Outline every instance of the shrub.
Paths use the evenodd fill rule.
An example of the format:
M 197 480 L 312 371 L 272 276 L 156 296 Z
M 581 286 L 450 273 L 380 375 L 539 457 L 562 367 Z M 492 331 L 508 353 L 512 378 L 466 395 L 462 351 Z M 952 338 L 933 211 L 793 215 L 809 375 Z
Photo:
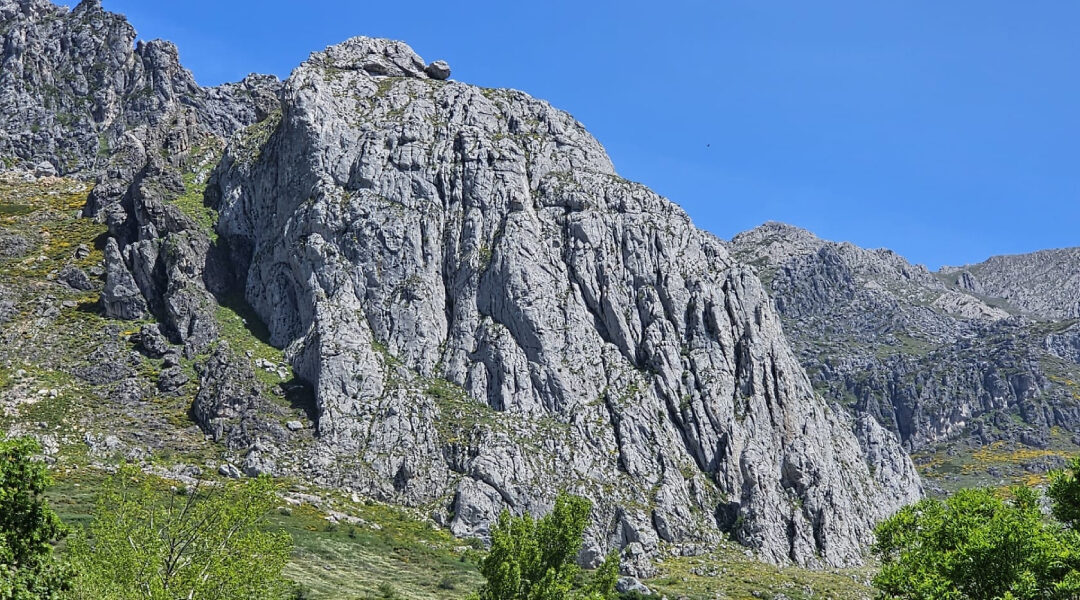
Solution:
M 15 600 L 47 600 L 58 597 L 59 593 L 68 589 L 71 577 L 70 571 L 58 562 L 53 555 L 53 544 L 64 535 L 65 530 L 59 518 L 42 497 L 49 482 L 46 466 L 32 458 L 41 452 L 40 445 L 30 437 L 8 440 L 0 439 L 0 598 Z
M 291 552 L 292 540 L 286 533 L 265 531 L 264 519 L 277 501 L 272 482 L 265 477 L 210 490 L 198 485 L 183 494 L 157 488 L 133 466 L 125 466 L 104 484 L 90 528 L 72 544 L 71 561 L 79 572 L 74 597 L 80 599 L 109 600 L 197 598 L 201 600 L 228 600 L 240 598 L 286 598 L 291 591 L 281 574 Z

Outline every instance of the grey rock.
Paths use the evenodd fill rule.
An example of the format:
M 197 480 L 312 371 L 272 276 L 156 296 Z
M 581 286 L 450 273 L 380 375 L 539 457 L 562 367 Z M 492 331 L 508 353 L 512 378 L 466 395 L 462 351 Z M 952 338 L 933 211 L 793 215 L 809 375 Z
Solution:
M 259 426 L 257 414 L 262 402 L 261 395 L 253 373 L 245 361 L 236 359 L 227 343 L 222 342 L 207 362 L 199 366 L 200 376 L 199 391 L 193 403 L 192 412 L 195 419 L 214 440 L 222 442 L 231 449 L 247 448 L 254 444 Z
M 57 171 L 54 165 L 47 161 L 40 161 L 34 168 L 35 175 L 39 177 L 48 177 L 57 175 Z
M 110 317 L 128 320 L 135 320 L 143 318 L 147 313 L 146 303 L 132 275 L 124 261 L 115 239 L 110 238 L 107 243 L 105 251 L 105 262 L 106 268 L 104 289 L 100 299 L 106 315 Z
M 1044 250 L 1028 254 L 991 257 L 985 262 L 960 268 L 942 268 L 943 273 L 956 274 L 960 280 L 958 284 L 975 292 L 1002 299 L 1025 313 L 1045 319 L 1058 320 L 1080 318 L 1080 247 L 1062 249 Z
M 164 355 L 163 360 L 163 366 L 167 368 L 176 366 L 181 364 L 180 359 L 180 355 L 172 349 L 170 349 L 169 352 Z
M 428 65 L 425 69 L 426 74 L 433 79 L 442 81 L 447 79 L 450 77 L 451 71 L 449 64 L 445 61 L 441 60 L 437 60 Z
M 258 477 L 263 475 L 274 476 L 277 470 L 275 462 L 273 458 L 260 451 L 250 451 L 245 458 L 243 466 L 243 472 L 250 477 Z
M 787 334 L 818 392 L 856 414 L 856 430 L 871 465 L 896 464 L 894 459 L 875 450 L 877 433 L 866 415 L 898 434 L 909 451 L 922 451 L 953 441 L 977 446 L 1003 440 L 1045 449 L 1056 426 L 1071 431 L 1080 425 L 1080 415 L 1068 383 L 1080 373 L 1080 353 L 1074 352 L 1075 328 L 1069 321 L 1054 322 L 1069 315 L 1074 297 L 1071 276 L 1080 265 L 1069 250 L 997 258 L 963 269 L 945 268 L 935 274 L 887 250 L 869 250 L 819 239 L 806 231 L 774 222 L 736 236 L 729 245 L 738 258 L 755 266 L 777 304 Z M 1052 279 L 1062 282 L 1060 295 L 1046 283 Z
M 136 33 L 122 16 L 105 11 L 97 1 L 83 1 L 72 11 L 43 0 L 28 0 L 6 4 L 0 11 L 3 24 L 0 57 L 0 107 L 0 155 L 21 161 L 46 175 L 75 173 L 91 175 L 119 166 L 111 160 L 128 131 L 159 126 L 173 110 L 193 111 L 209 130 L 223 136 L 252 121 L 265 97 L 240 93 L 253 82 L 210 88 L 199 88 L 191 74 L 180 66 L 176 46 L 160 40 L 136 42 Z
M 636 592 L 640 594 L 647 595 L 652 594 L 652 590 L 635 577 L 627 577 L 625 576 L 618 579 L 616 585 L 616 590 L 620 593 L 627 593 Z
M 93 283 L 87 274 L 81 269 L 73 265 L 68 264 L 58 274 L 56 278 L 75 290 L 86 291 L 94 289 Z
M 162 332 L 160 324 L 149 324 L 141 327 L 139 332 L 138 341 L 139 347 L 149 356 L 153 358 L 160 358 L 171 352 L 172 348 Z M 176 366 L 177 363 L 165 365 L 168 367 Z
M 23 236 L 18 234 L 0 231 L 0 258 L 20 258 L 29 253 L 32 249 L 31 243 Z
M 165 369 L 159 374 L 158 381 L 158 390 L 167 394 L 180 392 L 184 386 L 189 380 L 181 366 L 174 366 Z
M 84 213 L 108 224 L 102 306 L 110 318 L 157 318 L 161 334 L 198 362 L 199 388 L 191 412 L 205 433 L 234 451 L 246 450 L 242 471 L 250 475 L 286 473 L 410 506 L 453 505 L 451 531 L 483 537 L 501 509 L 538 515 L 550 509 L 555 489 L 566 489 L 594 500 L 594 519 L 587 533 L 591 565 L 609 548 L 620 548 L 626 573 L 644 577 L 662 543 L 692 554 L 718 542 L 725 530 L 770 561 L 839 566 L 858 563 L 874 522 L 920 494 L 918 479 L 890 432 L 832 409 L 818 397 L 785 340 L 780 319 L 758 279 L 713 237 L 694 228 L 683 211 L 644 187 L 618 177 L 602 146 L 571 116 L 520 92 L 482 89 L 442 79 L 449 66 L 426 63 L 403 42 L 359 37 L 312 55 L 284 84 L 260 75 L 213 89 L 198 87 L 169 42 L 138 42 L 126 21 L 88 0 L 69 12 L 42 0 L 0 1 L 4 40 L 0 96 L 0 153 L 28 166 L 47 160 L 61 173 L 98 177 Z M 242 290 L 299 377 L 314 387 L 315 439 L 299 450 L 247 360 L 217 341 L 216 298 Z M 143 398 L 130 361 L 110 347 L 102 354 L 123 369 L 86 371 L 124 405 Z M 184 385 L 175 353 L 166 350 L 165 389 Z M 173 200 L 192 191 L 193 176 L 206 206 L 181 209 Z M 829 271 L 848 294 L 851 280 L 834 260 Z M 148 353 L 165 349 L 155 336 Z
M 304 424 L 299 421 L 293 420 L 286 423 L 286 428 L 291 431 L 296 432 L 304 429 Z
M 334 73 L 338 71 L 359 72 L 372 76 L 406 77 L 427 78 L 424 61 L 405 43 L 391 40 L 358 36 L 313 55 L 308 63 L 317 63 L 324 72 Z
M 230 463 L 224 463 L 218 467 L 218 473 L 222 476 L 232 479 L 239 479 L 244 474 L 236 466 Z

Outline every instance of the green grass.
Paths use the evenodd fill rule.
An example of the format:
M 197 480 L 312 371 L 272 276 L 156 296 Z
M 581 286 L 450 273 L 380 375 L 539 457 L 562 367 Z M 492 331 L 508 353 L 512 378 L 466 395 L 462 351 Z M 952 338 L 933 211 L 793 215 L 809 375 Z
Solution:
M 188 172 L 183 175 L 183 179 L 185 188 L 184 193 L 171 201 L 178 208 L 195 222 L 214 242 L 218 239 L 215 229 L 218 218 L 217 211 L 206 205 L 204 199 L 207 183 L 198 173 Z
M 482 580 L 476 567 L 480 553 L 407 510 L 376 503 L 356 503 L 324 493 L 334 505 L 334 510 L 362 519 L 360 524 L 331 524 L 323 511 L 307 505 L 290 507 L 283 501 L 280 508 L 268 516 L 268 527 L 286 531 L 293 537 L 294 551 L 285 573 L 310 599 L 345 600 L 375 597 L 390 584 L 402 598 L 418 600 L 441 600 L 462 597 L 479 586 Z M 49 502 L 65 522 L 76 527 L 89 523 L 96 503 L 96 492 L 108 474 L 102 470 L 89 466 L 63 460 L 54 471 L 54 484 L 47 493 Z
M 265 359 L 276 365 L 285 364 L 284 352 L 269 343 L 270 335 L 269 330 L 258 315 L 241 295 L 218 299 L 220 303 L 216 310 L 215 315 L 219 326 L 221 339 L 226 340 L 234 351 L 244 355 L 250 354 L 251 359 Z M 275 373 L 271 373 L 259 368 L 255 368 L 255 375 L 262 383 L 271 388 L 282 384 L 283 380 Z M 291 366 L 286 366 L 288 374 L 284 382 L 295 379 Z
M 727 542 L 711 555 L 696 557 L 676 557 L 664 560 L 659 566 L 662 574 L 644 582 L 653 590 L 670 598 L 685 597 L 695 599 L 719 598 L 802 599 L 832 598 L 839 600 L 850 600 L 874 597 L 875 591 L 865 583 L 872 574 L 872 569 L 812 570 L 789 566 L 782 567 L 766 564 L 745 556 L 743 549 L 735 543 Z

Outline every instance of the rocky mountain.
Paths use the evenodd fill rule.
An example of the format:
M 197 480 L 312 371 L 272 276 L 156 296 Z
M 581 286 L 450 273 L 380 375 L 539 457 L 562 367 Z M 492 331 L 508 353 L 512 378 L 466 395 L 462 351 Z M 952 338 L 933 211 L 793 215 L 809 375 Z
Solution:
M 957 284 L 968 292 L 1001 298 L 1025 313 L 1048 320 L 1063 320 L 1080 318 L 1080 247 L 1039 251 L 1030 254 L 993 257 L 983 263 L 957 268 L 946 268 L 941 271 L 957 278 Z
M 427 63 L 401 42 L 358 37 L 314 54 L 284 82 L 257 75 L 219 88 L 200 88 L 166 42 L 135 43 L 130 25 L 88 0 L 69 11 L 40 0 L 2 0 L 4 47 L 0 84 L 5 110 L 0 126 L 0 153 L 17 183 L 27 167 L 94 180 L 78 222 L 66 218 L 77 184 L 38 182 L 39 193 L 70 199 L 50 209 L 28 203 L 2 234 L 25 243 L 5 264 L 12 276 L 1 291 L 15 309 L 0 331 L 12 344 L 0 354 L 10 431 L 24 431 L 42 398 L 66 398 L 85 409 L 60 416 L 53 444 L 69 442 L 77 430 L 94 455 L 173 456 L 197 442 L 190 427 L 164 407 L 181 408 L 227 456 L 219 472 L 282 475 L 424 510 L 459 536 L 482 536 L 500 510 L 543 512 L 561 488 L 592 498 L 595 508 L 583 562 L 594 565 L 609 548 L 621 548 L 626 571 L 646 574 L 659 551 L 707 552 L 726 532 L 772 561 L 835 566 L 859 563 L 874 522 L 922 493 L 917 473 L 893 435 L 871 418 L 834 410 L 818 396 L 785 339 L 777 313 L 757 277 L 674 204 L 617 175 L 603 148 L 573 117 L 519 91 L 480 88 L 449 80 L 447 64 Z M 92 231 L 107 230 L 74 251 L 51 230 Z M 29 381 L 64 383 L 33 396 Z
M 804 230 L 774 222 L 736 236 L 729 245 L 735 257 L 753 265 L 774 299 L 784 327 L 816 389 L 827 398 L 850 409 L 856 415 L 869 415 L 900 436 L 907 450 L 929 454 L 955 443 L 975 448 L 1006 444 L 1016 452 L 1023 447 L 1034 449 L 1025 468 L 1039 473 L 1060 462 L 1063 451 L 1077 449 L 1073 433 L 1080 428 L 1080 363 L 1076 349 L 1080 339 L 1074 304 L 1080 295 L 1072 289 L 1080 268 L 1080 257 L 1075 250 L 1047 251 L 1024 256 L 994 258 L 978 265 L 932 272 L 888 250 L 867 250 L 850 244 L 824 241 Z M 1000 474 L 1003 461 L 962 465 L 967 474 L 988 469 L 991 475 Z
M 257 120 L 263 101 L 272 99 L 276 78 L 254 76 L 240 83 L 213 88 L 200 88 L 190 73 L 180 66 L 175 45 L 159 40 L 136 43 L 136 33 L 122 16 L 103 11 L 99 0 L 85 0 L 72 10 L 37 0 L 1 0 L 0 5 L 0 36 L 4 40 L 0 71 L 0 152 L 8 167 L 21 166 L 47 173 L 95 175 L 105 170 L 121 148 L 130 143 L 129 137 L 145 137 L 152 131 L 179 127 L 184 120 L 196 120 L 201 131 L 223 137 Z

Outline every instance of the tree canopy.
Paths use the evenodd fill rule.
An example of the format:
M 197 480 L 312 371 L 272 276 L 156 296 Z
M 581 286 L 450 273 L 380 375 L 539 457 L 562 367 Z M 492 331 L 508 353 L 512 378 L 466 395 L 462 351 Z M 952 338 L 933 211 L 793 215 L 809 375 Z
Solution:
M 913 600 L 932 599 L 1066 599 L 1080 596 L 1080 535 L 1075 528 L 1080 522 L 1080 461 L 1074 460 L 1067 470 L 1052 474 L 1048 494 L 1052 502 L 1052 520 L 1042 513 L 1039 492 L 1025 487 L 1012 488 L 1007 499 L 992 489 L 972 489 L 959 491 L 945 500 L 925 499 L 900 511 L 877 526 L 877 541 L 873 548 L 883 564 L 873 583 L 887 597 Z
M 132 466 L 126 466 L 107 481 L 98 500 L 94 518 L 87 531 L 73 542 L 69 560 L 79 573 L 73 596 L 78 599 L 139 600 L 226 600 L 283 598 L 288 586 L 281 573 L 290 556 L 292 542 L 287 533 L 266 531 L 264 518 L 277 502 L 272 482 L 264 477 L 222 487 L 201 486 L 188 490 L 162 489 Z
M 607 600 L 615 597 L 615 586 L 618 575 L 618 555 L 612 553 L 588 581 L 584 581 L 576 560 L 582 546 L 584 531 L 588 522 L 591 505 L 588 500 L 560 492 L 551 512 L 537 521 L 527 514 L 519 517 L 511 516 L 507 510 L 502 513 L 492 530 L 490 551 L 481 564 L 481 571 L 486 580 L 479 593 L 479 600 Z
M 50 482 L 45 464 L 33 459 L 42 451 L 37 441 L 30 438 L 0 439 L 0 598 L 7 600 L 50 600 L 69 588 L 70 572 L 53 557 L 53 544 L 64 535 L 65 530 L 59 518 L 44 499 L 44 491 Z

